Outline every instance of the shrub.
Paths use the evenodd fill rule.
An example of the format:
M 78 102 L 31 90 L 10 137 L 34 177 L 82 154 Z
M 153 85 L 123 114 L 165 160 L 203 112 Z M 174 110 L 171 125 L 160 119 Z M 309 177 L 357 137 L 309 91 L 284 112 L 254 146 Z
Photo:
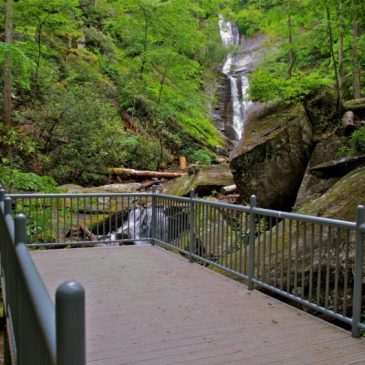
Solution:
M 125 137 L 116 109 L 108 101 L 105 97 L 93 89 L 91 85 L 86 85 L 72 87 L 68 89 L 62 89 L 48 101 L 44 128 L 50 136 L 47 147 L 50 151 L 44 162 L 45 169 L 52 176 L 62 183 L 71 182 L 87 185 L 97 183 L 103 183 L 107 181 L 107 167 L 122 165 L 125 155 L 121 147 L 121 143 Z
M 214 157 L 216 156 L 206 149 L 200 149 L 196 151 L 195 151 L 191 157 L 193 161 L 199 164 L 206 165 L 211 165 Z
M 365 152 L 365 127 L 363 127 L 358 130 L 352 133 L 350 143 L 351 144 L 351 148 L 354 154 L 364 154 Z
M 0 181 L 3 186 L 7 192 L 21 191 L 44 192 L 48 193 L 53 192 L 59 192 L 56 181 L 52 177 L 48 176 L 40 176 L 34 173 L 27 173 L 8 167 L 0 167 Z
M 121 144 L 122 149 L 126 155 L 125 159 L 124 164 L 130 167 L 142 169 L 152 170 L 156 170 L 166 165 L 170 159 L 170 154 L 167 149 L 162 146 L 159 140 L 156 139 L 156 138 L 144 136 L 133 136 L 125 138 Z

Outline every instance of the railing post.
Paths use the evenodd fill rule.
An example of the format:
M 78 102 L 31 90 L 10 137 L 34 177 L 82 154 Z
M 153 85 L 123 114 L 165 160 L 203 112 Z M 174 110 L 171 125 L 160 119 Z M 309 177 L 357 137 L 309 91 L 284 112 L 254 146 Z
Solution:
M 5 191 L 1 185 L 0 186 L 0 202 L 4 201 L 5 197 Z
M 57 359 L 57 365 L 85 365 L 86 361 L 85 334 L 85 294 L 84 289 L 81 284 L 73 281 L 62 283 L 57 289 L 56 294 L 56 337 Z
M 11 214 L 12 210 L 12 199 L 9 197 L 5 197 L 4 202 L 4 210 L 5 216 Z
M 255 249 L 255 231 L 256 225 L 255 218 L 255 214 L 252 210 L 256 207 L 257 201 L 256 196 L 252 195 L 250 199 L 250 225 L 249 246 L 249 257 L 248 278 L 248 288 L 249 290 L 253 290 L 253 283 L 252 281 L 254 273 L 254 269 Z
M 15 217 L 14 222 L 14 240 L 15 245 L 19 244 L 20 243 L 26 243 L 26 218 L 24 214 L 19 214 Z
M 193 254 L 195 243 L 195 227 L 194 229 L 195 223 L 195 201 L 194 203 L 195 195 L 195 191 L 193 188 L 190 192 L 190 211 L 189 232 L 190 232 L 189 239 L 189 262 L 192 263 L 193 261 Z
M 363 226 L 365 222 L 365 210 L 364 206 L 360 205 L 357 209 L 356 230 L 355 264 L 354 277 L 353 300 L 353 305 L 352 328 L 352 336 L 356 338 L 360 338 L 360 330 L 358 325 L 361 321 L 362 307 L 361 309 L 362 301 L 362 290 L 363 268 L 363 241 L 364 232 L 361 226 Z
M 152 245 L 155 245 L 155 241 L 157 238 L 156 232 L 157 224 L 157 187 L 158 186 L 154 185 L 152 187 L 152 224 L 151 231 Z

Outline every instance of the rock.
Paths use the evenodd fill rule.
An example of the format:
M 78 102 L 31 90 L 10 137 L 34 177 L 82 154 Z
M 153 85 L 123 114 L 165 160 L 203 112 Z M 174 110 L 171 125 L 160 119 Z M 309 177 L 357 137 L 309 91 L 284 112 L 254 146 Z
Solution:
M 327 89 L 322 89 L 315 95 L 309 98 L 304 102 L 304 106 L 308 116 L 312 125 L 314 134 L 323 133 L 330 130 L 334 130 L 340 120 L 343 109 L 341 105 L 338 105 L 337 98 L 334 91 Z
M 345 142 L 346 138 L 332 134 L 328 138 L 324 139 L 317 143 L 313 150 L 302 182 L 297 195 L 294 209 L 299 209 L 301 206 L 309 201 L 318 197 L 327 191 L 331 186 L 337 182 L 339 178 L 334 176 L 325 178 L 324 179 L 311 173 L 311 169 L 320 165 L 329 163 L 332 161 L 338 150 Z
M 163 187 L 162 192 L 165 194 L 184 196 L 189 194 L 193 188 L 199 196 L 209 195 L 213 190 L 219 191 L 221 187 L 234 184 L 233 177 L 228 164 L 220 164 L 222 165 L 201 166 L 188 174 L 176 179 L 170 181 L 162 185 Z
M 281 222 L 274 228 L 272 234 L 268 231 L 262 233 L 260 239 L 256 238 L 256 265 L 264 266 L 266 281 L 285 288 L 289 287 L 294 291 L 294 282 L 298 284 L 295 294 L 308 293 L 311 289 L 318 288 L 317 278 L 321 272 L 320 300 L 324 301 L 325 296 L 327 296 L 329 305 L 333 304 L 336 293 L 336 285 L 338 289 L 339 306 L 341 305 L 343 292 L 343 284 L 346 279 L 351 283 L 355 257 L 355 246 L 356 236 L 354 232 L 349 233 L 345 230 L 316 224 L 294 224 L 286 220 Z M 326 193 L 304 205 L 297 213 L 350 221 L 354 222 L 356 218 L 356 209 L 358 205 L 365 202 L 365 167 L 359 167 L 336 182 Z M 263 242 L 267 242 L 265 250 L 266 260 L 263 264 Z M 326 275 L 328 275 L 328 293 L 326 293 L 325 285 Z M 350 284 L 346 294 L 351 296 L 352 285 Z M 312 287 L 310 282 L 311 276 L 313 278 Z M 350 300 L 347 305 L 351 307 Z M 269 243 L 275 236 L 274 240 Z
M 300 104 L 290 106 L 282 105 L 268 105 L 253 113 L 246 122 L 244 136 L 236 149 L 232 153 L 230 166 L 240 194 L 240 201 L 247 204 L 252 194 L 256 194 L 259 207 L 271 208 L 282 210 L 289 210 L 294 204 L 309 158 L 312 144 L 311 140 L 312 132 L 305 110 Z
M 342 128 L 342 132 L 344 136 L 350 136 L 353 132 L 361 127 L 361 123 L 356 117 L 353 111 L 346 111 L 341 120 Z
M 303 205 L 298 211 L 299 213 L 346 220 L 355 221 L 356 217 L 356 209 L 359 204 L 365 204 L 365 167 L 362 166 L 347 174 L 339 180 L 325 193 L 316 199 L 310 201 Z
M 311 174 L 324 179 L 334 177 L 341 177 L 345 175 L 357 167 L 361 165 L 365 164 L 365 155 L 360 156 L 352 156 L 343 158 L 339 160 L 330 161 L 330 162 L 315 166 L 310 169 Z
M 66 184 L 59 187 L 59 188 L 67 193 L 73 194 L 82 193 L 83 193 L 85 188 L 79 185 L 73 184 Z
M 364 112 L 365 110 L 365 98 L 363 97 L 364 98 L 355 99 L 346 101 L 344 104 L 344 109 L 359 112 L 357 111 Z
M 136 191 L 143 185 L 139 183 L 127 183 L 125 184 L 112 184 L 95 187 L 85 188 L 81 186 L 72 184 L 67 184 L 59 187 L 64 190 L 65 190 L 69 193 L 128 193 Z
M 334 130 L 336 127 L 340 118 L 343 109 L 342 105 L 338 104 L 338 100 L 334 90 L 328 89 L 321 89 L 318 93 L 304 101 L 304 105 L 305 109 L 312 124 L 314 134 L 326 132 Z

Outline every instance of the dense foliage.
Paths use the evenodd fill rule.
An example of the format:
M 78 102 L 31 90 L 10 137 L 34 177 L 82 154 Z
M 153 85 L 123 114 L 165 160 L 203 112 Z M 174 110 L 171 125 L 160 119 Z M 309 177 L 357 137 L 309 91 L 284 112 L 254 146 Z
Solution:
M 365 73 L 361 72 L 365 65 L 365 2 L 358 0 L 243 0 L 232 0 L 231 15 L 236 21 L 241 32 L 251 35 L 257 32 L 264 32 L 268 37 L 268 44 L 273 50 L 252 75 L 250 92 L 253 99 L 261 101 L 276 100 L 290 101 L 303 99 L 323 86 L 332 85 L 337 91 L 339 100 L 344 99 L 359 98 L 364 91 L 361 87 L 365 81 Z
M 222 61 L 226 51 L 221 44 L 217 21 L 219 12 L 236 22 L 241 32 L 254 37 L 258 32 L 266 34 L 269 53 L 251 76 L 250 94 L 253 100 L 290 102 L 302 100 L 324 86 L 333 86 L 337 92 L 339 103 L 343 99 L 359 98 L 363 93 L 365 58 L 365 4 L 358 0 L 137 0 L 4 0 L 0 24 L 4 39 L 0 44 L 0 57 L 3 111 L 0 126 L 0 165 L 13 171 L 33 172 L 55 178 L 58 183 L 69 182 L 88 184 L 102 183 L 107 177 L 106 168 L 114 165 L 145 169 L 157 169 L 169 167 L 179 154 L 185 154 L 190 161 L 209 164 L 222 141 L 208 116 L 209 105 L 214 103 L 214 85 L 217 67 Z
M 222 46 L 217 28 L 217 14 L 220 1 L 140 0 L 111 1 L 107 0 L 22 0 L 15 2 L 8 0 L 4 2 L 2 23 L 5 41 L 0 45 L 0 62 L 4 87 L 3 104 L 13 108 L 11 114 L 4 112 L 1 125 L 0 156 L 3 165 L 53 176 L 59 183 L 74 182 L 85 184 L 99 183 L 106 179 L 106 167 L 123 165 L 136 168 L 155 169 L 165 167 L 182 151 L 188 147 L 198 151 L 203 147 L 211 150 L 221 145 L 222 141 L 207 115 L 208 106 L 213 100 L 212 88 L 206 86 L 214 81 L 214 67 L 221 61 L 225 51 Z

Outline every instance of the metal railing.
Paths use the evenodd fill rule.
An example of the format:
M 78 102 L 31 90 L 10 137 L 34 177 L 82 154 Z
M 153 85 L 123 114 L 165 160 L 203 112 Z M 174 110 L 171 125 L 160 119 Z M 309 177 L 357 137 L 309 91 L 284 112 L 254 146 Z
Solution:
M 152 243 L 175 249 L 188 256 L 190 261 L 196 260 L 247 280 L 248 288 L 260 287 L 266 291 L 279 295 L 351 326 L 353 337 L 359 337 L 361 330 L 365 330 L 364 318 L 365 306 L 363 302 L 364 256 L 363 248 L 365 229 L 364 206 L 358 206 L 357 223 L 263 209 L 256 206 L 256 198 L 252 197 L 250 206 L 231 205 L 211 200 L 196 199 L 193 191 L 189 198 L 153 193 L 109 194 L 22 194 L 12 195 L 14 212 L 26 213 L 30 217 L 27 235 L 30 246 L 114 245 L 134 243 L 139 244 Z
M 5 197 L 4 190 L 0 189 L 0 244 L 1 266 L 1 283 L 4 300 L 4 308 L 6 316 L 11 358 L 13 364 L 24 365 L 85 365 L 85 327 L 84 290 L 82 286 L 75 282 L 65 282 L 58 287 L 54 304 L 27 250 L 26 244 L 26 220 L 24 214 L 18 214 L 13 220 L 12 213 L 12 198 Z

